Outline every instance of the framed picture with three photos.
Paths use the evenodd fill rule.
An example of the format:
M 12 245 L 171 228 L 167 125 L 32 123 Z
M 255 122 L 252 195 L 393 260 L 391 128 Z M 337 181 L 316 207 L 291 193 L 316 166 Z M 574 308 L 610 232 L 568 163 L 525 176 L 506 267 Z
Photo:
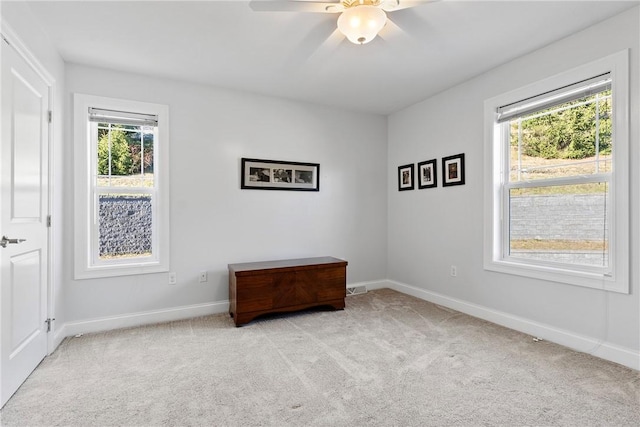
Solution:
M 309 191 L 319 191 L 319 173 L 320 165 L 316 163 L 309 163 L 274 160 L 241 158 L 241 189 L 282 190 Z

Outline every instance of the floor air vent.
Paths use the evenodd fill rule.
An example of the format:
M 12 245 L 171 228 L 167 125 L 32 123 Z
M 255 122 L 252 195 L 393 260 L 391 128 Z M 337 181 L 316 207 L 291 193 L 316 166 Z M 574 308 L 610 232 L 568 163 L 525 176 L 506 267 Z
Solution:
M 347 287 L 347 296 L 352 295 L 354 295 L 363 294 L 367 292 L 367 290 L 366 286 L 357 286 L 355 287 Z

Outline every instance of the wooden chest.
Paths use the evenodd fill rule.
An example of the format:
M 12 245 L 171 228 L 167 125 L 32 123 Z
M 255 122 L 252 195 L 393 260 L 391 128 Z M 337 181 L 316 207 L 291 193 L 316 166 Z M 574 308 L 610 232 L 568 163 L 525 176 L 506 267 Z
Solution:
M 262 314 L 292 311 L 318 306 L 329 306 L 335 309 L 345 308 L 346 286 L 346 271 L 347 261 L 331 257 L 309 258 L 247 263 L 229 264 L 229 294 L 230 304 L 229 311 L 237 326 L 247 323 Z

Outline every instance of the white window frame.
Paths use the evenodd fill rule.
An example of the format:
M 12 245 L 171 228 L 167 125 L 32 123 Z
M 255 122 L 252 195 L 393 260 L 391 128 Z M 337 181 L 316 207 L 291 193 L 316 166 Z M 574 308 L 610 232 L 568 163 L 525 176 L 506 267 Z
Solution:
M 76 93 L 74 97 L 74 224 L 74 274 L 75 279 L 98 278 L 164 272 L 169 271 L 169 169 L 168 164 L 169 150 L 168 106 L 164 105 L 96 96 Z M 155 115 L 159 119 L 154 143 L 154 174 L 153 203 L 152 256 L 138 257 L 127 259 L 118 259 L 111 261 L 95 261 L 93 254 L 97 239 L 97 227 L 93 224 L 94 208 L 93 196 L 95 192 L 93 176 L 97 173 L 97 144 L 91 133 L 92 126 L 89 120 L 89 107 L 108 110 L 123 111 Z
M 629 103 L 629 51 L 625 50 L 576 68 L 486 100 L 484 106 L 485 138 L 484 217 L 484 266 L 486 270 L 622 293 L 629 293 Z M 609 268 L 605 271 L 577 265 L 571 266 L 525 260 L 505 256 L 504 251 L 507 227 L 502 223 L 505 210 L 505 187 L 508 171 L 506 157 L 508 153 L 501 134 L 502 125 L 497 123 L 499 107 L 506 105 L 582 81 L 607 72 L 611 73 L 612 83 L 613 111 L 612 136 L 614 145 L 612 159 L 613 167 L 609 191 L 612 213 L 609 225 L 609 243 L 610 251 Z

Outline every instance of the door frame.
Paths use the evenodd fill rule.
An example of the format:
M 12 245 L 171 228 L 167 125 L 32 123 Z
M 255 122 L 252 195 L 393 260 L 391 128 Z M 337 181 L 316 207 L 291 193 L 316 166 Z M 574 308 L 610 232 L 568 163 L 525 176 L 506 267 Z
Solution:
M 48 109 L 51 115 L 48 125 L 48 137 L 47 141 L 48 155 L 48 171 L 47 214 L 50 219 L 52 212 L 54 191 L 53 187 L 54 165 L 53 159 L 54 155 L 54 134 L 55 128 L 53 120 L 56 116 L 54 97 L 55 93 L 55 81 L 53 77 L 11 27 L 7 23 L 4 18 L 0 16 L 0 37 L 6 41 L 28 65 L 44 82 L 48 88 L 49 102 Z M 53 248 L 54 222 L 50 220 L 47 235 L 47 257 L 48 263 L 46 275 L 47 279 L 47 318 L 53 319 L 55 315 L 55 288 L 53 269 Z M 47 356 L 55 350 L 56 323 L 50 322 L 51 328 L 47 336 Z M 1 39 L 0 43 L 5 43 Z

